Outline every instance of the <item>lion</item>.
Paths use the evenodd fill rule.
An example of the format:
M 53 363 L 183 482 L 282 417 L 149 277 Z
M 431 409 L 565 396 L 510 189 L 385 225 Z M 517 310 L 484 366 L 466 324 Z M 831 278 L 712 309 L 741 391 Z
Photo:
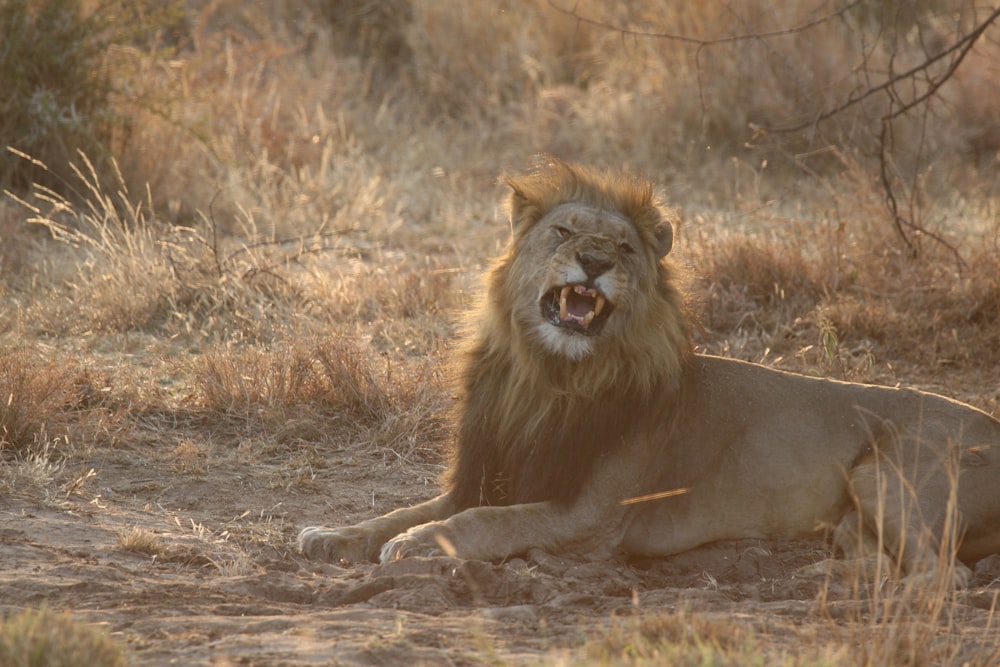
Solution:
M 442 496 L 347 528 L 306 527 L 299 535 L 300 552 L 313 559 L 387 562 L 406 557 L 448 554 L 462 558 L 499 561 L 536 549 L 581 560 L 667 556 L 720 540 L 831 537 L 836 550 L 849 558 L 885 551 L 907 577 L 926 577 L 943 570 L 957 588 L 968 585 L 972 572 L 963 564 L 1000 551 L 1000 422 L 974 407 L 930 393 L 810 377 L 694 351 L 685 299 L 678 287 L 678 269 L 668 260 L 677 216 L 649 182 L 622 170 L 601 170 L 546 157 L 529 173 L 506 177 L 512 233 L 508 247 L 487 275 L 485 297 L 471 318 L 472 329 L 459 353 L 456 441 Z

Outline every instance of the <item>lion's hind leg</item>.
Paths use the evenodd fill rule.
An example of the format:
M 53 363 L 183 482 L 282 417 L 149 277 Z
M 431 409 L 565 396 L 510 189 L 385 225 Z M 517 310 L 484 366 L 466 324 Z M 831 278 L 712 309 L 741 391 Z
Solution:
M 884 457 L 874 455 L 858 465 L 850 472 L 850 486 L 857 510 L 846 515 L 834 532 L 835 546 L 844 553 L 854 556 L 876 556 L 882 551 L 892 556 L 905 584 L 926 587 L 938 582 L 949 588 L 966 588 L 971 581 L 972 572 L 954 558 L 960 530 L 954 492 L 949 486 L 956 483 L 939 464 L 918 476 L 915 466 L 899 465 Z
M 877 536 L 865 525 L 858 510 L 852 510 L 839 521 L 832 532 L 834 558 L 829 558 L 798 568 L 797 575 L 805 577 L 832 577 L 839 580 L 859 580 L 871 582 L 881 578 L 879 558 L 880 554 Z

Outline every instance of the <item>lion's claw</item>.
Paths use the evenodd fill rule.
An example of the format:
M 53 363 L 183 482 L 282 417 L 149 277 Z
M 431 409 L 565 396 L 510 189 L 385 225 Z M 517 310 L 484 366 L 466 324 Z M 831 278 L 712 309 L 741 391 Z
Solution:
M 438 524 L 429 524 L 418 526 L 388 541 L 382 546 L 379 558 L 381 563 L 389 563 L 410 557 L 431 557 L 447 555 L 452 555 L 454 550 L 449 539 L 445 537 L 441 528 Z

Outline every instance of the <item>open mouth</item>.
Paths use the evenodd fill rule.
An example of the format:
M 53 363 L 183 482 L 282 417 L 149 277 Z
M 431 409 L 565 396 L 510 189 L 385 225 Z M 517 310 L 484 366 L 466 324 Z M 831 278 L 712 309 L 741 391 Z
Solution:
M 598 334 L 609 316 L 613 306 L 599 290 L 580 284 L 572 284 L 554 288 L 546 293 L 541 300 L 542 315 L 552 325 L 568 329 L 586 335 L 594 335 Z

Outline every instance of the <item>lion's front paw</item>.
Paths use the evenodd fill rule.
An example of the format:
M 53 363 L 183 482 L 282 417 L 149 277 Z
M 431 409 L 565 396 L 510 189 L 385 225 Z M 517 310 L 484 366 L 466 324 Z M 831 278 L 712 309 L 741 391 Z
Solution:
M 355 562 L 374 559 L 378 553 L 376 545 L 372 548 L 372 532 L 357 527 L 329 528 L 319 526 L 311 526 L 303 529 L 298 536 L 298 544 L 300 552 L 310 559 L 334 562 L 344 561 Z
M 382 546 L 379 559 L 381 563 L 388 563 L 409 557 L 430 557 L 446 555 L 453 556 L 457 555 L 453 544 L 440 523 L 434 523 L 416 527 L 388 541 Z

